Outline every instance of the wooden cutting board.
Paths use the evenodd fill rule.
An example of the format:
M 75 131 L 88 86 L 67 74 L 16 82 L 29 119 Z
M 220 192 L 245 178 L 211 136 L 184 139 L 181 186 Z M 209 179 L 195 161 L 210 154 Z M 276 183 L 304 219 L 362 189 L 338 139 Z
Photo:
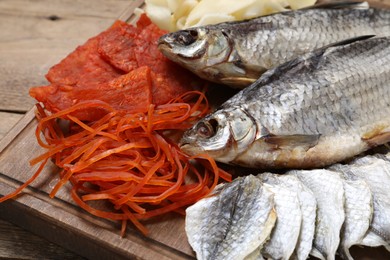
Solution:
M 184 230 L 184 217 L 176 215 L 168 215 L 153 222 L 147 222 L 146 226 L 150 231 L 150 236 L 145 237 L 135 230 L 129 227 L 125 238 L 120 238 L 120 224 L 96 218 L 79 208 L 72 200 L 69 194 L 69 186 L 62 189 L 57 193 L 56 198 L 51 199 L 48 195 L 58 179 L 58 169 L 52 163 L 48 163 L 40 177 L 15 200 L 11 200 L 0 204 L 0 213 L 3 218 L 81 255 L 91 259 L 127 259 L 131 258 L 152 259 L 192 259 L 194 255 L 188 243 Z M 29 160 L 44 152 L 36 142 L 35 133 L 36 122 L 34 118 L 34 109 L 31 109 L 24 117 L 0 142 L 0 194 L 4 195 L 9 193 L 32 176 L 37 167 L 30 167 Z M 144 1 L 138 0 L 132 2 L 119 19 L 131 23 L 134 18 L 133 13 L 135 8 L 142 7 Z
M 16 199 L 0 204 L 0 213 L 3 218 L 85 257 L 92 259 L 127 259 L 131 258 L 146 259 L 191 259 L 196 257 L 188 243 L 184 230 L 184 218 L 176 215 L 168 215 L 157 220 L 145 223 L 150 232 L 150 237 L 141 236 L 137 230 L 129 228 L 126 237 L 122 238 L 119 235 L 120 226 L 116 223 L 96 218 L 85 212 L 76 205 L 69 196 L 69 186 L 65 186 L 57 194 L 56 198 L 50 199 L 48 194 L 54 186 L 58 179 L 58 170 L 53 164 L 48 163 L 39 178 Z M 34 109 L 31 109 L 25 116 L 0 142 L 0 195 L 8 194 L 29 178 L 35 171 L 37 167 L 30 167 L 29 160 L 44 152 L 36 143 L 35 134 L 36 122 L 34 118 Z M 143 5 L 143 1 L 137 0 L 131 3 L 120 19 L 130 22 L 134 19 L 133 13 L 134 9 Z

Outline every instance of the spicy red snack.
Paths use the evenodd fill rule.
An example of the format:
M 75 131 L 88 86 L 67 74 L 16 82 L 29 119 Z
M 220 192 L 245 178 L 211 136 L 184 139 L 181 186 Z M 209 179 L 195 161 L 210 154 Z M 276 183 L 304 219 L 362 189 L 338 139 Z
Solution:
M 58 64 L 51 68 L 46 77 L 51 84 L 47 86 L 35 87 L 30 89 L 30 95 L 44 104 L 45 109 L 54 113 L 68 108 L 84 100 L 101 100 L 106 102 L 116 109 L 127 110 L 138 110 L 141 103 L 146 109 L 151 102 L 156 105 L 163 104 L 176 97 L 188 91 L 193 90 L 193 86 L 201 82 L 197 77 L 164 57 L 157 48 L 157 39 L 166 32 L 150 22 L 144 14 L 138 22 L 136 27 L 117 20 L 109 29 L 90 39 L 83 45 L 79 47 Z M 89 121 L 94 120 L 104 115 L 105 111 L 90 108 L 90 110 L 73 114 L 81 120 Z

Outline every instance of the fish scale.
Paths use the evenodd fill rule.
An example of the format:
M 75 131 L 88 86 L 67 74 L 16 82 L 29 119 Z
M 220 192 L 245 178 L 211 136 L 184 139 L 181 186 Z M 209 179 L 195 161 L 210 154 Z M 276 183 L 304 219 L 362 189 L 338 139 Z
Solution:
M 291 106 L 289 103 L 295 104 L 297 99 L 309 100 L 312 101 L 303 107 L 299 106 L 299 112 L 303 115 L 313 115 L 307 117 L 311 120 L 305 120 L 307 127 L 307 131 L 300 134 L 314 134 L 318 133 L 325 134 L 349 125 L 345 123 L 352 123 L 359 124 L 358 120 L 367 122 L 368 113 L 367 109 L 377 110 L 380 114 L 368 115 L 372 119 L 377 120 L 383 117 L 383 111 L 379 110 L 375 103 L 382 100 L 380 96 L 390 96 L 390 91 L 384 83 L 390 79 L 390 70 L 387 69 L 385 77 L 378 77 L 378 71 L 381 71 L 383 67 L 388 67 L 390 60 L 390 49 L 387 42 L 380 44 L 381 50 L 375 50 L 376 44 L 379 42 L 373 41 L 366 44 L 360 44 L 357 49 L 345 48 L 329 49 L 329 52 L 323 54 L 321 62 L 315 73 L 316 77 L 311 79 L 304 75 L 299 75 L 294 79 L 290 79 L 291 75 L 286 75 L 277 81 L 271 83 L 274 95 L 269 95 L 268 101 L 260 103 L 255 99 L 257 95 L 250 95 L 244 91 L 242 99 L 233 99 L 227 104 L 230 106 L 240 106 L 240 104 L 246 104 L 245 108 L 254 118 L 258 119 L 260 124 L 268 129 L 273 134 L 278 135 L 289 134 L 297 128 L 296 123 L 291 123 L 295 118 L 296 114 L 286 113 L 283 108 Z M 275 127 L 272 120 L 261 121 L 267 114 L 262 111 L 273 111 L 273 109 L 281 111 L 274 114 L 280 115 L 280 119 L 283 123 L 282 127 Z M 311 127 L 313 119 L 327 117 L 327 122 L 332 122 L 338 114 L 345 116 L 347 120 L 337 123 L 330 123 Z M 359 94 L 367 100 L 371 108 L 360 109 L 360 103 L 355 103 L 349 102 L 351 93 Z M 353 78 L 345 77 L 345 70 L 363 71 L 363 67 L 365 72 L 363 78 L 357 76 Z M 371 86 L 376 86 L 376 88 L 360 85 L 361 79 L 375 79 L 375 81 L 370 80 Z M 342 111 L 338 111 L 326 105 L 340 102 L 340 108 L 345 109 Z M 291 93 L 291 100 L 284 100 L 276 93 Z M 361 64 L 357 67 L 352 67 L 349 61 L 354 59 L 359 60 Z M 300 81 L 304 84 L 313 86 L 313 88 L 305 88 L 305 91 L 300 90 L 301 86 Z M 310 99 L 311 93 L 307 92 L 314 92 L 318 94 L 318 99 Z M 288 85 L 287 90 L 284 82 L 293 80 L 298 83 Z M 371 49 L 373 53 L 378 52 L 377 55 L 370 55 L 369 59 L 365 56 Z M 333 94 L 344 99 L 332 99 Z M 260 86 L 253 90 L 262 92 Z M 302 70 L 303 74 L 311 68 Z M 294 96 L 294 93 L 299 93 L 300 96 Z M 350 87 L 351 91 L 346 90 Z M 373 93 L 370 95 L 365 95 L 369 93 Z
M 359 2 L 338 2 L 294 11 L 289 11 L 238 22 L 229 22 L 192 28 L 168 34 L 159 39 L 159 48 L 165 56 L 192 71 L 199 76 L 208 80 L 236 87 L 245 87 L 259 78 L 262 73 L 308 52 L 335 42 L 362 35 L 371 35 L 390 36 L 390 10 L 370 8 Z
M 226 163 L 258 168 L 316 168 L 326 166 L 347 159 L 373 147 L 390 141 L 390 54 L 390 37 L 379 37 L 363 36 L 318 49 L 266 72 L 257 81 L 228 100 L 215 111 L 201 120 L 185 133 L 181 141 L 181 148 L 189 154 L 208 153 L 218 161 Z M 198 129 L 208 129 L 200 134 Z M 244 120 L 246 124 L 238 123 Z M 236 138 L 238 131 L 240 138 Z

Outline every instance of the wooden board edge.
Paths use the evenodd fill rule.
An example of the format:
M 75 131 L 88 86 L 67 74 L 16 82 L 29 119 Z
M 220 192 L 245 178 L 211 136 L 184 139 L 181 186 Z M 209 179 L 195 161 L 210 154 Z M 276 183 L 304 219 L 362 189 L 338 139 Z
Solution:
M 137 16 L 134 11 L 138 8 L 142 9 L 142 8 L 144 4 L 144 0 L 133 0 L 130 5 L 126 8 L 118 18 L 118 19 L 131 24 L 134 23 L 134 20 Z
M 82 210 L 72 205 L 64 205 L 66 202 L 56 198 L 50 199 L 48 195 L 34 189 L 35 188 L 28 187 L 24 194 L 15 199 L 4 202 L 0 204 L 0 212 L 1 218 L 69 250 L 88 259 L 158 259 L 162 260 L 169 259 L 191 259 L 193 258 L 175 249 L 146 237 L 142 237 L 139 233 L 128 233 L 127 236 L 131 237 L 130 241 L 120 237 L 119 231 L 115 225 L 107 220 L 98 219 L 92 216 L 86 215 L 88 219 L 83 218 L 83 213 L 78 214 L 72 211 L 80 211 Z M 108 233 L 115 242 L 109 248 L 103 239 Z M 9 186 L 4 183 L 0 183 L 1 189 L 12 191 L 14 185 Z M 129 246 L 133 249 L 129 252 L 120 246 Z M 96 225 L 106 227 L 99 230 L 95 229 Z M 41 211 L 38 211 L 34 205 L 40 205 Z M 85 226 L 82 230 L 76 224 Z M 100 237 L 96 235 L 100 233 Z
M 35 117 L 35 107 L 34 107 L 28 111 L 16 124 L 0 141 L 0 155 L 2 152 L 7 146 L 11 144 L 16 137 L 20 134 Z

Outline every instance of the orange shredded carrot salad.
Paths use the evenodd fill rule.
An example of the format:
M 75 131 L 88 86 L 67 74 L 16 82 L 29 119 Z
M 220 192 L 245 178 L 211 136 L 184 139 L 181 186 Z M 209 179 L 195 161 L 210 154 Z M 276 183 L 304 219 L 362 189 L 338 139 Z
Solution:
M 122 235 L 124 235 L 128 220 L 144 234 L 149 232 L 140 221 L 173 211 L 183 214 L 185 207 L 194 203 L 208 194 L 217 185 L 220 178 L 230 182 L 232 176 L 218 168 L 214 160 L 206 155 L 193 158 L 182 153 L 173 140 L 176 134 L 186 129 L 210 110 L 204 93 L 197 91 L 190 91 L 166 104 L 160 105 L 149 105 L 147 112 L 130 114 L 123 110 L 116 110 L 103 101 L 83 101 L 67 109 L 50 115 L 38 103 L 36 115 L 38 122 L 36 135 L 39 145 L 47 149 L 45 153 L 30 161 L 32 165 L 42 163 L 36 174 L 24 185 L 13 193 L 0 199 L 2 201 L 14 196 L 38 176 L 46 162 L 50 159 L 61 169 L 60 180 L 49 194 L 53 198 L 60 188 L 68 182 L 72 184 L 71 195 L 75 202 L 86 211 L 96 216 L 122 222 Z M 98 108 L 105 111 L 105 115 L 98 120 L 86 123 L 71 115 L 76 111 L 86 110 L 91 108 Z M 107 201 L 105 209 L 93 206 L 92 201 Z M 61 128 L 59 122 L 64 119 L 70 124 L 66 131 Z

